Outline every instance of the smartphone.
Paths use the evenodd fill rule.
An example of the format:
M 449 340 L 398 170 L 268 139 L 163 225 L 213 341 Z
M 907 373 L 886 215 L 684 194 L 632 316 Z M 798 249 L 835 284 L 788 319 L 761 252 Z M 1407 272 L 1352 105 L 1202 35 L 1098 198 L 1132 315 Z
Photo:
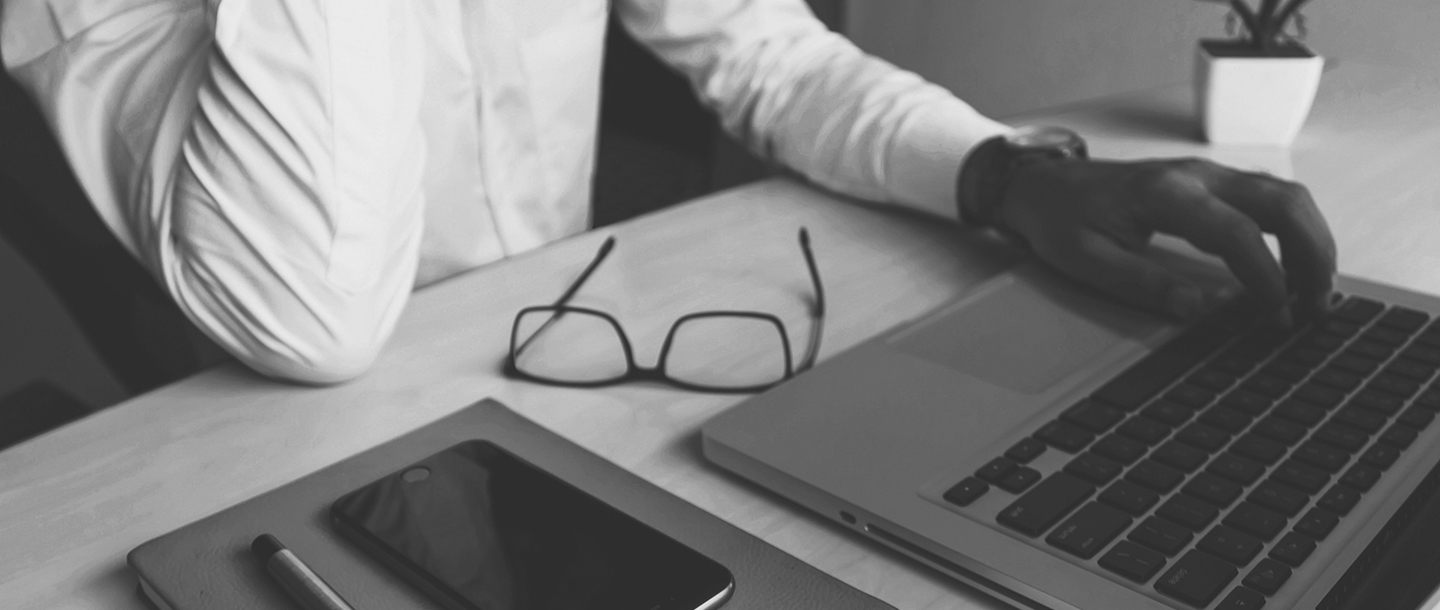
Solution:
M 342 535 L 451 610 L 707 610 L 719 607 L 729 598 L 734 586 L 730 572 L 722 565 L 487 441 L 471 441 L 458 444 L 339 498 L 331 506 L 331 519 Z

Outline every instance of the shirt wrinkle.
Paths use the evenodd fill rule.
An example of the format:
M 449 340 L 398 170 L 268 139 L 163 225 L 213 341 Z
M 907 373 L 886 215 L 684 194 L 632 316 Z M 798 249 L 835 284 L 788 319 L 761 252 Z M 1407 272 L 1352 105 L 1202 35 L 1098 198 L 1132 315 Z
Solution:
M 352 375 L 390 334 L 411 289 L 588 229 L 599 104 L 599 73 L 609 12 L 663 62 L 681 72 L 729 133 L 819 185 L 857 197 L 900 203 L 954 219 L 954 175 L 974 144 L 1009 129 L 917 77 L 866 55 L 816 20 L 802 0 L 429 0 L 434 4 L 373 0 L 184 0 L 164 1 L 78 0 L 40 5 L 5 0 L 0 26 L 9 69 L 39 104 L 78 178 L 106 223 L 155 275 L 200 328 L 257 370 L 319 382 Z

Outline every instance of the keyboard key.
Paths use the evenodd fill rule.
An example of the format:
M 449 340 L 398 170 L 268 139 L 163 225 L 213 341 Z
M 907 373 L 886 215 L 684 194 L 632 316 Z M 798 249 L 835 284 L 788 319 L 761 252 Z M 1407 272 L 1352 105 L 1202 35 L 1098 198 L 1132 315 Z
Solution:
M 1126 480 L 1136 483 L 1160 493 L 1168 493 L 1181 483 L 1185 477 L 1184 473 L 1161 463 L 1153 459 L 1146 459 L 1134 466 L 1126 476 Z
M 1357 394 L 1348 402 L 1347 407 L 1355 407 L 1380 413 L 1387 416 L 1396 414 L 1404 405 L 1404 400 L 1392 395 L 1368 390 Z
M 1216 392 L 1224 391 L 1236 382 L 1236 376 L 1225 372 L 1209 368 L 1202 368 L 1186 379 L 1186 384 Z
M 997 483 L 1018 468 L 1018 464 L 1008 458 L 1000 457 L 992 460 L 976 472 L 976 477 L 990 483 Z
M 1286 447 L 1279 443 L 1261 437 L 1252 433 L 1247 433 L 1239 438 L 1231 445 L 1230 450 L 1237 454 L 1257 461 L 1267 465 L 1275 463 L 1286 451 Z
M 1296 345 L 1285 351 L 1279 358 L 1280 362 L 1304 368 L 1307 372 L 1323 363 L 1329 356 L 1329 350 L 1303 345 Z
M 1272 549 L 1268 556 L 1287 564 L 1297 567 L 1303 563 L 1314 550 L 1317 542 L 1307 536 L 1294 532 L 1285 535 Z
M 1018 463 L 1028 463 L 1045 452 L 1047 447 L 1044 443 L 1033 438 L 1026 438 L 1021 440 L 1007 450 L 1004 455 L 1008 458 Z
M 1362 339 L 1372 341 L 1383 343 L 1393 346 L 1401 346 L 1409 340 L 1410 333 L 1393 328 L 1389 328 L 1382 326 L 1376 326 L 1369 329 L 1363 333 Z
M 1330 473 L 1336 473 L 1349 462 L 1350 456 L 1348 452 L 1327 444 L 1311 440 L 1303 443 L 1296 449 L 1293 457 L 1309 465 L 1314 466 Z
M 1383 472 L 1379 469 L 1365 464 L 1355 464 L 1339 480 L 1340 484 L 1360 492 L 1368 491 L 1377 482 Z
M 1115 478 L 1124 469 L 1122 464 L 1095 454 L 1087 452 L 1069 462 L 1064 469 L 1065 472 L 1098 485 L 1104 484 Z
M 1149 447 L 1143 443 L 1115 434 L 1111 434 L 1095 443 L 1092 449 L 1095 453 L 1115 460 L 1125 464 L 1130 464 L 1148 451 Z
M 1350 346 L 1346 351 L 1353 354 L 1376 361 L 1383 361 L 1388 359 L 1395 351 L 1393 346 L 1384 343 L 1366 340 L 1362 339 L 1357 341 Z
M 1168 499 L 1156 512 L 1156 514 L 1178 524 L 1197 531 L 1203 529 L 1218 516 L 1219 510 L 1216 506 L 1188 496 L 1177 494 Z
M 1260 370 L 1260 374 L 1282 380 L 1291 385 L 1297 383 L 1306 378 L 1309 374 L 1311 367 L 1292 362 L 1280 361 L 1275 361 L 1267 365 Z
M 1209 458 L 1209 454 L 1202 450 L 1174 441 L 1170 441 L 1160 446 L 1152 455 L 1154 459 L 1188 473 L 1193 471 Z
M 1360 461 L 1381 470 L 1387 469 L 1390 466 L 1398 459 L 1400 452 L 1398 449 L 1387 445 L 1378 444 L 1371 447 L 1361 456 Z
M 1262 395 L 1277 399 L 1287 393 L 1293 387 L 1293 382 L 1281 378 L 1263 374 L 1257 374 L 1242 382 L 1243 388 Z
M 1309 382 L 1298 387 L 1293 394 L 1294 397 L 1328 410 L 1335 407 L 1344 399 L 1345 393 L 1335 389 L 1313 382 Z
M 1390 363 L 1384 370 L 1385 374 L 1406 378 L 1421 383 L 1429 380 L 1436 371 L 1436 367 L 1425 363 L 1404 358 L 1400 358 Z
M 1094 434 L 1088 431 L 1061 421 L 1052 421 L 1041 428 L 1034 436 L 1052 446 L 1068 453 L 1074 453 L 1088 445 L 1094 440 Z
M 989 485 L 983 481 L 974 477 L 967 477 L 945 492 L 942 496 L 946 501 L 961 507 L 967 506 L 986 493 L 989 489 Z
M 1126 578 L 1142 583 L 1147 581 L 1164 566 L 1167 561 L 1161 554 L 1128 541 L 1122 541 L 1117 544 L 1098 561 L 1101 566 Z
M 1386 425 L 1387 419 L 1384 415 L 1355 407 L 1346 407 L 1337 412 L 1332 421 L 1358 429 L 1370 434 L 1378 432 Z
M 1264 474 L 1265 466 L 1257 462 L 1226 452 L 1216 457 L 1207 468 L 1206 472 L 1219 476 L 1244 485 L 1252 484 Z
M 1207 607 L 1219 594 L 1238 574 L 1238 570 L 1234 565 L 1199 550 L 1190 550 L 1156 581 L 1155 587 L 1158 591 L 1195 607 Z
M 1412 345 L 1401 352 L 1401 357 L 1406 358 L 1428 364 L 1434 366 L 1440 366 L 1440 346 L 1428 345 Z
M 1083 400 L 1061 415 L 1061 420 L 1096 433 L 1102 433 L 1108 430 L 1125 417 L 1125 411 L 1091 400 Z
M 1118 428 L 1117 432 L 1125 436 L 1151 446 L 1169 436 L 1172 427 L 1143 415 L 1130 418 Z
M 1333 486 L 1316 502 L 1316 506 L 1342 516 L 1347 515 L 1360 499 L 1361 492 L 1342 486 Z
M 1352 322 L 1338 319 L 1329 319 L 1321 322 L 1318 326 L 1318 330 L 1324 333 L 1338 336 L 1349 339 L 1359 332 L 1361 326 Z
M 1392 426 L 1379 437 L 1380 442 L 1402 450 L 1409 447 L 1418 436 L 1418 432 L 1415 428 L 1401 424 L 1392 425 Z
M 997 486 L 1006 491 L 1013 493 L 1020 493 L 1034 484 L 1039 481 L 1042 475 L 1033 468 L 1022 466 L 1017 469 L 996 483 Z
M 1095 492 L 1096 486 L 1063 472 L 1059 472 L 1051 475 L 1004 509 L 997 517 L 998 522 L 1032 537 L 1039 535 Z
M 1410 426 L 1418 430 L 1422 430 L 1428 426 L 1435 418 L 1435 414 L 1429 411 L 1416 407 L 1411 407 L 1402 414 L 1397 420 L 1397 422 Z
M 1381 325 L 1412 333 L 1417 331 L 1429 321 L 1429 315 L 1421 311 L 1395 306 L 1388 311 L 1377 321 L 1377 325 Z
M 1263 540 L 1267 541 L 1272 539 L 1284 529 L 1288 523 L 1287 517 L 1245 500 L 1238 505 L 1221 521 L 1225 525 L 1258 537 Z
M 1215 332 L 1214 328 L 1198 323 L 1181 333 L 1158 349 L 1148 355 L 1108 382 L 1094 393 L 1092 397 L 1126 410 L 1135 410 L 1231 338 L 1225 333 Z
M 1197 543 L 1196 548 L 1202 550 L 1240 566 L 1248 564 L 1259 552 L 1263 546 L 1262 541 L 1252 536 L 1223 525 L 1217 525 Z
M 1231 434 L 1215 427 L 1202 423 L 1197 422 L 1184 427 L 1176 436 L 1177 440 L 1208 452 L 1214 452 L 1229 442 Z
M 1096 502 L 1091 502 L 1083 507 L 1060 525 L 1046 538 L 1046 542 L 1078 557 L 1090 559 L 1133 523 L 1133 518 L 1118 510 Z
M 1156 517 L 1148 517 L 1130 533 L 1128 539 L 1160 552 L 1168 556 L 1172 556 L 1188 545 L 1194 536 L 1194 532 L 1190 529 Z
M 1221 405 L 1217 405 L 1208 409 L 1199 417 L 1199 421 L 1233 434 L 1245 429 L 1254 420 L 1251 416 L 1239 411 Z
M 1242 587 L 1236 587 L 1216 606 L 1215 610 L 1259 610 L 1264 606 L 1266 599 L 1263 595 L 1253 590 Z
M 1247 499 L 1256 504 L 1271 509 L 1288 516 L 1295 516 L 1309 501 L 1310 497 L 1305 493 L 1290 487 L 1271 481 L 1266 481 L 1257 486 Z
M 1162 399 L 1152 403 L 1141 412 L 1146 416 L 1160 422 L 1173 426 L 1178 426 L 1189 420 L 1195 414 L 1192 409 Z
M 1327 413 L 1324 409 L 1296 399 L 1287 399 L 1279 404 L 1274 411 L 1275 415 L 1287 420 L 1307 427 L 1314 426 L 1324 419 Z
M 1360 325 L 1364 325 L 1384 311 L 1385 307 L 1382 303 L 1361 297 L 1351 297 L 1336 307 L 1330 314 L 1332 318 L 1347 321 Z
M 1333 529 L 1338 524 L 1339 516 L 1319 508 L 1312 508 L 1296 523 L 1295 530 L 1304 534 L 1310 538 L 1317 540 L 1323 540 Z M 1298 539 L 1294 539 L 1295 534 L 1288 534 L 1276 547 L 1276 552 L 1289 541 L 1293 547 Z M 1310 551 L 1306 551 L 1298 561 L 1292 561 L 1281 558 L 1292 565 L 1298 565 Z M 1275 556 L 1275 551 L 1272 551 L 1272 556 Z
M 1268 558 L 1260 560 L 1242 582 L 1246 586 L 1267 595 L 1274 595 L 1291 575 L 1291 569 L 1277 561 Z
M 1242 487 L 1235 483 L 1228 481 L 1207 473 L 1196 474 L 1183 488 L 1184 493 L 1223 508 L 1230 505 L 1242 492 Z
M 1120 480 L 1111 485 L 1099 495 L 1099 500 L 1117 508 L 1135 515 L 1141 515 L 1158 502 L 1159 497 L 1157 493 L 1125 480 Z
M 1165 398 L 1175 403 L 1195 409 L 1200 409 L 1205 407 L 1215 400 L 1217 394 L 1212 391 L 1182 383 L 1165 394 Z
M 1324 488 L 1330 479 L 1330 474 L 1306 465 L 1294 459 L 1290 459 L 1278 465 L 1270 478 L 1305 492 L 1313 494 Z
M 1347 392 L 1353 391 L 1363 382 L 1364 377 L 1344 370 L 1338 367 L 1327 365 L 1316 372 L 1312 378 L 1316 382 L 1326 386 Z
M 1432 387 L 1413 400 L 1414 405 L 1433 412 L 1440 411 L 1440 388 Z
M 1274 416 L 1269 416 L 1259 421 L 1252 430 L 1254 433 L 1289 446 L 1293 444 L 1305 436 L 1307 428 Z
M 1313 439 L 1330 444 L 1350 452 L 1357 451 L 1368 443 L 1369 437 L 1365 432 L 1349 426 L 1345 426 L 1335 423 L 1326 423 L 1316 430 Z
M 1369 376 L 1379 369 L 1380 360 L 1370 358 L 1352 351 L 1348 350 L 1333 359 L 1330 366 L 1346 372 L 1361 376 Z
M 1246 374 L 1250 372 L 1259 361 L 1253 360 L 1225 357 L 1223 354 L 1207 364 L 1207 366 L 1219 371 L 1238 377 Z
M 1382 374 L 1368 382 L 1366 389 L 1375 389 L 1404 398 L 1408 398 L 1415 395 L 1420 390 L 1420 384 L 1415 381 L 1395 376 Z
M 1251 415 L 1258 415 L 1269 409 L 1275 403 L 1273 398 L 1245 390 L 1241 389 L 1230 392 L 1219 402 L 1226 406 Z

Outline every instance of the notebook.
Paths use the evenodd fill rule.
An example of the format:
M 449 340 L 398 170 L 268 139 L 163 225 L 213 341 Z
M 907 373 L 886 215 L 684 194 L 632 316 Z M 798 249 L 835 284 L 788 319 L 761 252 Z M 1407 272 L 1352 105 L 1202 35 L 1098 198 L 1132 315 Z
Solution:
M 813 369 L 708 421 L 702 432 L 706 458 L 865 535 L 1022 608 L 1111 609 L 1429 608 L 1440 574 L 1440 469 L 1440 426 L 1432 422 L 1440 408 L 1440 298 L 1348 277 L 1338 279 L 1333 314 L 1283 333 L 1258 324 L 1239 307 L 1222 306 L 1198 323 L 1184 327 L 1101 298 L 1028 262 L 982 282 L 940 309 L 835 356 Z
M 342 538 L 328 522 L 329 504 L 342 495 L 460 441 L 486 439 L 725 565 L 734 577 L 735 589 L 724 610 L 762 610 L 774 608 L 882 610 L 890 607 L 809 566 L 518 415 L 496 401 L 488 399 L 392 441 L 140 545 L 129 554 L 128 561 L 139 577 L 142 594 L 160 610 L 195 610 L 213 608 L 296 608 L 250 553 L 250 543 L 260 533 L 272 533 L 303 559 L 356 609 L 440 609 L 438 605 Z

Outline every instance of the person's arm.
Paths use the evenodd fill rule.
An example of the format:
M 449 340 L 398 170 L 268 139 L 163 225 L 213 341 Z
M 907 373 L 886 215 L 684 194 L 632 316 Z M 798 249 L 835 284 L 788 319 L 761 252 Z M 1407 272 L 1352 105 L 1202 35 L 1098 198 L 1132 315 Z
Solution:
M 182 309 L 207 334 L 249 366 L 270 376 L 322 384 L 350 378 L 367 368 L 392 329 L 413 285 L 422 221 L 421 175 L 424 149 L 417 129 L 420 57 L 407 3 L 382 0 L 253 0 L 188 4 L 134 0 L 80 2 L 75 10 L 57 13 L 39 0 L 5 0 L 2 24 L 6 66 L 40 103 L 79 180 L 107 223 L 163 284 Z
M 802 0 L 618 0 L 615 7 L 624 26 L 663 61 L 686 75 L 703 102 L 715 109 L 724 128 L 756 152 L 791 167 L 823 187 L 867 199 L 907 204 L 953 220 L 956 216 L 955 174 L 967 152 L 977 143 L 1010 128 L 987 118 L 942 88 L 862 52 L 847 39 L 824 28 Z
M 949 218 L 958 217 L 958 184 L 965 168 L 984 167 L 969 157 L 980 144 L 1010 129 L 984 117 L 941 88 L 865 54 L 818 22 L 801 0 L 623 0 L 617 3 L 623 23 L 662 59 L 688 75 L 700 96 L 717 110 L 725 127 L 758 152 L 789 165 L 823 186 L 866 199 L 907 203 Z M 1137 254 L 1155 231 L 1175 234 L 1224 259 L 1256 303 L 1288 325 L 1291 294 L 1300 314 L 1323 310 L 1335 269 L 1335 245 L 1322 216 L 1304 188 L 1294 183 L 1191 159 L 1122 163 L 1095 160 L 1035 165 L 1014 173 L 992 218 L 1025 240 L 1040 259 L 1061 271 L 1137 305 L 1186 317 L 1204 307 L 1203 297 L 1178 277 L 1147 262 Z M 1269 254 L 1261 234 L 1274 233 L 1282 243 L 1283 267 Z

